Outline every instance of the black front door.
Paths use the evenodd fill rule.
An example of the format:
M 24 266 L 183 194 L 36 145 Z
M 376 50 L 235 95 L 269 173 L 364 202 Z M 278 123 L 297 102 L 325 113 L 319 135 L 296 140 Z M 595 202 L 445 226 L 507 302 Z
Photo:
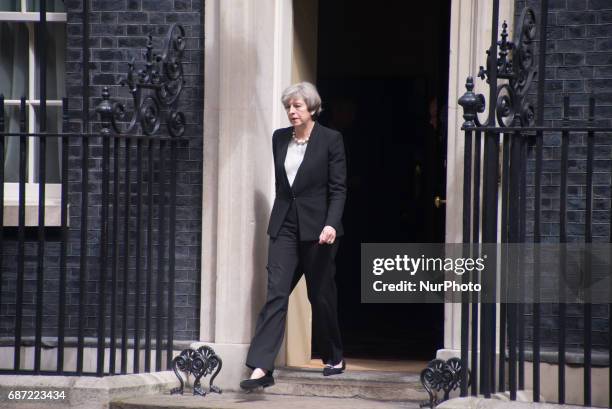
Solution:
M 448 53 L 450 0 L 420 4 L 402 1 L 385 2 L 385 7 L 372 8 L 371 3 L 344 0 L 319 3 L 317 84 L 322 95 L 324 111 L 320 120 L 324 125 L 340 130 L 343 134 L 347 155 L 348 177 L 348 194 L 344 217 L 345 232 L 338 256 L 339 317 L 347 357 L 407 359 L 432 359 L 443 340 L 443 306 L 411 304 L 360 304 L 360 244 L 370 242 L 444 242 L 444 206 L 434 207 L 434 197 L 439 196 L 443 201 L 445 193 L 445 128 L 448 76 Z M 407 19 L 408 14 L 421 17 Z

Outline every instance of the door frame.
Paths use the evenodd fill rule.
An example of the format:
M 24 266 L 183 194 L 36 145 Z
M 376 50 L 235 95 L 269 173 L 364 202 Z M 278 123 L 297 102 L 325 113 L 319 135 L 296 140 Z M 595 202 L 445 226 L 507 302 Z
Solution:
M 239 220 L 255 218 L 255 226 L 265 225 L 268 202 L 273 196 L 273 169 L 270 162 L 258 170 L 270 176 L 253 179 L 249 173 L 252 169 L 244 165 L 234 153 L 236 147 L 254 146 L 262 159 L 270 156 L 269 143 L 261 143 L 261 136 L 286 123 L 279 97 L 283 87 L 306 77 L 299 69 L 293 77 L 294 65 L 291 61 L 299 52 L 291 40 L 296 34 L 291 16 L 297 16 L 293 9 L 294 0 L 269 0 L 254 9 L 250 1 L 234 0 L 230 2 L 216 0 L 206 3 L 205 74 L 203 214 L 200 339 L 231 346 L 240 345 L 240 354 L 245 354 L 254 322 L 254 310 L 262 301 L 264 268 L 259 255 L 265 254 L 265 233 L 254 231 L 239 241 L 235 233 L 241 225 Z M 462 119 L 456 101 L 463 92 L 466 75 L 477 72 L 489 39 L 491 7 L 489 0 L 451 0 L 450 54 L 449 63 L 446 237 L 447 242 L 461 242 L 461 225 L 453 222 L 461 219 L 463 140 L 460 130 Z M 310 309 L 304 289 L 298 290 L 292 300 L 288 321 L 288 328 L 302 328 L 295 334 L 288 332 L 286 351 L 278 355 L 280 362 L 294 364 L 310 356 Z M 445 308 L 444 350 L 438 351 L 438 356 L 446 350 L 459 352 L 460 309 L 449 303 Z M 253 132 L 253 124 L 237 123 L 229 113 L 234 113 L 236 101 L 253 100 L 252 94 L 256 95 L 263 117 L 257 117 L 258 132 Z M 231 174 L 229 168 L 244 176 L 239 193 L 244 200 L 236 201 L 232 185 L 224 182 Z M 258 69 L 233 61 L 238 49 L 251 53 L 250 58 L 261 65 Z M 500 15 L 506 16 L 511 28 L 515 0 L 501 0 Z M 234 80 L 237 76 L 248 86 L 244 89 L 236 89 Z M 232 320 L 236 315 L 253 317 L 247 322 Z M 301 291 L 302 296 L 299 303 L 293 303 Z M 260 198 L 256 203 L 252 193 L 258 193 Z M 244 284 L 235 288 L 234 281 Z M 481 85 L 476 81 L 476 93 Z M 268 24 L 261 28 L 262 19 Z M 253 205 L 258 211 L 253 215 Z

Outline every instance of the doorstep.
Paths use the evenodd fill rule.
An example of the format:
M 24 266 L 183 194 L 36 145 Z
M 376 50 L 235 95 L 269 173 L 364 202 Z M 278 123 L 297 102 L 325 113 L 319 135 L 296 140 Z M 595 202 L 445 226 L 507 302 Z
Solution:
M 419 408 L 418 402 L 410 402 L 375 401 L 356 398 L 339 398 L 304 396 L 275 395 L 264 392 L 265 393 L 233 393 L 211 394 L 204 397 L 186 394 L 182 396 L 165 394 L 126 399 L 111 403 L 110 409 L 193 409 L 197 408 L 208 409 L 309 409 L 314 408 L 321 409 L 325 408 L 336 409 L 414 409 Z

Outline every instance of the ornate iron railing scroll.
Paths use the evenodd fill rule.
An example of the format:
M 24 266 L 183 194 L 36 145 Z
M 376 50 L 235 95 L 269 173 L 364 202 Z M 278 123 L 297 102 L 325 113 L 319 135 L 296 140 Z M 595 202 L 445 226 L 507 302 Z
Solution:
M 211 347 L 205 346 L 200 346 L 197 351 L 190 348 L 182 351 L 180 355 L 174 358 L 172 362 L 172 367 L 180 383 L 180 387 L 177 387 L 171 390 L 171 394 L 183 394 L 185 382 L 178 371 L 194 376 L 193 391 L 193 395 L 205 396 L 207 393 L 202 387 L 200 381 L 203 376 L 212 375 L 209 384 L 209 392 L 222 394 L 222 390 L 218 387 L 213 385 L 213 382 L 219 373 L 222 367 L 222 360 L 214 351 Z
M 104 88 L 102 96 L 103 100 L 95 110 L 101 115 L 104 124 L 111 125 L 117 134 L 127 134 L 133 131 L 139 123 L 143 134 L 152 135 L 158 131 L 161 123 L 162 110 L 167 111 L 166 118 L 166 125 L 170 136 L 181 137 L 185 131 L 185 115 L 177 109 L 178 99 L 183 89 L 185 81 L 183 71 L 182 58 L 185 47 L 185 30 L 181 25 L 173 24 L 169 30 L 164 43 L 162 54 L 154 54 L 152 37 L 150 34 L 146 48 L 144 68 L 136 71 L 134 58 L 128 65 L 128 72 L 126 77 L 120 80 L 120 85 L 128 87 L 133 100 L 134 111 L 128 126 L 123 130 L 119 123 L 126 118 L 126 108 L 122 103 L 109 100 L 108 87 Z
M 534 55 L 534 44 L 536 33 L 536 20 L 534 11 L 529 7 L 522 11 L 514 41 L 508 41 L 507 23 L 503 21 L 501 38 L 497 43 L 499 49 L 495 67 L 491 67 L 489 63 L 486 69 L 481 66 L 477 76 L 489 83 L 489 75 L 493 69 L 496 69 L 498 79 L 508 80 L 508 82 L 497 87 L 497 99 L 494 107 L 488 109 L 494 109 L 499 126 L 503 127 L 512 126 L 532 126 L 535 121 L 535 109 L 526 97 L 536 74 Z M 472 115 L 485 110 L 485 100 L 483 94 L 475 94 L 480 104 L 464 105 L 460 99 L 459 104 L 463 106 L 465 114 Z M 466 85 L 467 90 L 466 94 L 473 91 L 473 81 L 469 76 Z M 493 126 L 495 124 L 481 124 L 476 115 L 473 120 L 476 126 L 486 125 Z
M 420 378 L 422 384 L 429 396 L 429 401 L 421 404 L 421 408 L 426 406 L 433 408 L 440 403 L 449 399 L 450 392 L 458 388 L 463 376 L 468 376 L 468 386 L 470 382 L 470 374 L 469 370 L 464 371 L 460 358 L 452 358 L 446 361 L 439 359 L 435 359 L 429 362 L 426 368 L 421 371 Z M 443 392 L 442 396 L 439 395 Z

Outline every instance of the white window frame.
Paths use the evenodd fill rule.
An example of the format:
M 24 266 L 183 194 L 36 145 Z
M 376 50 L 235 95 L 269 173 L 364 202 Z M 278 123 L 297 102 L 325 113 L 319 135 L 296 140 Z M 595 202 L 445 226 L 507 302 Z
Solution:
M 29 38 L 28 57 L 29 62 L 28 77 L 28 93 L 26 101 L 26 106 L 28 117 L 27 132 L 35 132 L 36 120 L 35 108 L 40 105 L 40 100 L 36 98 L 36 90 L 35 86 L 37 61 L 35 53 L 35 36 L 34 31 L 35 23 L 40 21 L 40 13 L 27 11 L 27 0 L 20 0 L 20 11 L 0 11 L 0 22 L 20 22 L 26 24 Z M 35 175 L 35 155 L 36 137 L 30 137 L 28 147 L 28 178 L 26 182 L 26 226 L 38 226 L 38 192 L 39 184 L 34 181 Z M 45 226 L 61 226 L 61 183 L 45 183 Z M 4 226 L 18 226 L 19 197 L 19 183 L 4 183 Z M 46 12 L 46 22 L 66 24 L 67 20 L 67 13 L 57 12 Z M 5 99 L 5 106 L 20 106 L 21 100 Z M 46 106 L 52 106 L 61 107 L 63 101 L 47 99 Z

